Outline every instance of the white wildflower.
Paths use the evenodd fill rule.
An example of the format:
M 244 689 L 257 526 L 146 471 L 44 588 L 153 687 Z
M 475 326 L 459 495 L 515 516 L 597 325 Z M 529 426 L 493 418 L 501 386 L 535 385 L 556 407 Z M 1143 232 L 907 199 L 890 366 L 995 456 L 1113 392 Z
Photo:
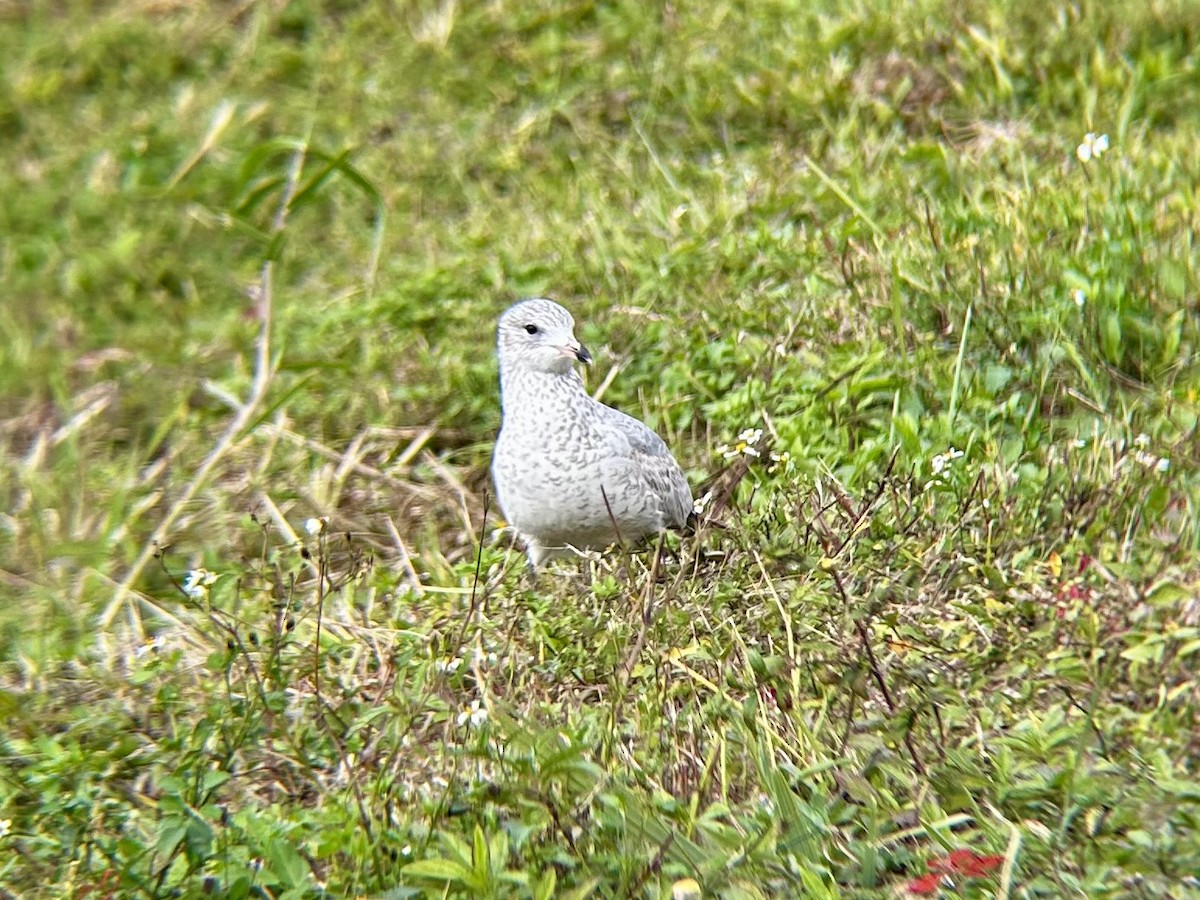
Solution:
M 694 501 L 693 508 L 693 513 L 697 516 L 703 515 L 708 506 L 711 502 L 713 497 L 713 491 L 710 490 Z
M 450 660 L 436 660 L 434 664 L 435 671 L 446 674 L 453 674 L 462 664 L 462 658 L 456 657 Z
M 1150 437 L 1145 433 L 1139 433 L 1135 438 L 1133 443 L 1134 447 L 1142 450 L 1149 448 L 1151 441 Z
M 963 456 L 964 452 L 951 445 L 944 453 L 934 455 L 930 461 L 933 478 L 925 483 L 924 489 L 927 490 L 936 485 L 945 485 L 943 474 L 953 462 Z
M 146 641 L 134 650 L 134 654 L 135 658 L 140 659 L 152 653 L 157 653 L 165 643 L 160 635 Z
M 1085 136 L 1083 142 L 1076 147 L 1076 155 L 1081 162 L 1087 163 L 1094 158 L 1099 159 L 1109 148 L 1109 139 L 1106 133 L 1098 135 L 1089 131 Z
M 952 446 L 943 454 L 937 454 L 931 460 L 931 467 L 934 474 L 939 475 L 955 460 L 963 456 L 964 452 Z
M 1170 464 L 1170 460 L 1166 456 L 1158 459 L 1155 465 L 1156 472 L 1165 473 L 1169 470 Z
M 746 429 L 738 435 L 738 441 L 752 445 L 756 444 L 761 440 L 763 432 L 761 428 L 757 429 Z
M 493 651 L 484 651 L 481 647 L 477 646 L 472 649 L 472 666 L 479 667 L 486 665 L 491 666 L 495 666 L 498 661 L 498 655 Z
M 328 516 L 308 518 L 305 523 L 305 529 L 310 536 L 315 536 L 324 532 L 328 524 Z
M 477 699 L 471 701 L 470 705 L 461 710 L 456 719 L 456 724 L 460 727 L 469 722 L 471 728 L 479 728 L 483 723 L 487 721 L 488 715 L 486 708 Z
M 1146 468 L 1155 468 L 1159 462 L 1159 457 L 1151 452 L 1144 450 L 1137 450 L 1134 457 L 1136 462 Z
M 196 599 L 204 599 L 208 594 L 208 589 L 217 579 L 217 575 L 203 568 L 187 571 L 182 583 L 182 589 L 189 598 Z
M 692 878 L 682 878 L 673 883 L 671 889 L 671 900 L 699 900 L 702 896 L 702 891 L 698 882 Z
M 758 458 L 761 454 L 756 445 L 761 441 L 763 433 L 762 429 L 745 429 L 737 437 L 736 441 L 733 445 L 721 444 L 716 448 L 716 452 L 728 461 L 744 455 L 749 457 Z
M 1082 308 L 1086 302 L 1086 293 L 1081 289 L 1076 288 L 1072 294 L 1074 302 L 1077 307 Z
M 0 839 L 6 836 L 10 833 L 11 827 L 11 819 L 0 819 Z

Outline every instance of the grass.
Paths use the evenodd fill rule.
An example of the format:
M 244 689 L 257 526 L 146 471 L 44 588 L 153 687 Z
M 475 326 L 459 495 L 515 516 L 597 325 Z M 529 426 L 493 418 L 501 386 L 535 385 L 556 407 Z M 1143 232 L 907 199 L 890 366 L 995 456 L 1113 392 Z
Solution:
M 411 2 L 376 6 L 317 0 L 229 5 L 61 1 L 0 10 L 0 274 L 7 300 L 0 326 L 0 721 L 0 895 L 16 897 L 812 896 L 1182 897 L 1199 890 L 1200 480 L 1196 174 L 1200 169 L 1200 40 L 1192 3 L 779 3 L 696 5 Z M 492 324 L 509 301 L 547 293 L 570 305 L 599 361 L 589 383 L 667 437 L 716 519 L 693 537 L 530 582 L 487 504 L 489 444 L 498 424 Z M 1084 163 L 1075 154 L 1087 131 L 1109 135 L 1110 151 Z

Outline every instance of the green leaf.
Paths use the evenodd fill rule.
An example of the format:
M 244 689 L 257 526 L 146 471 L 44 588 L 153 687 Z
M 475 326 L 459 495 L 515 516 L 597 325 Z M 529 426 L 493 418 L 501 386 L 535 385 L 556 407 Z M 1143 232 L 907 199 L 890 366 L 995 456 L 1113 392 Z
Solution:
M 984 371 L 984 383 L 986 391 L 993 397 L 1007 386 L 1013 377 L 1013 369 L 1007 366 L 998 364 L 989 364 Z
M 1121 347 L 1122 332 L 1119 312 L 1111 311 L 1104 314 L 1101 321 L 1101 341 L 1103 353 L 1108 361 L 1115 364 L 1120 362 L 1122 358 Z
M 155 846 L 159 853 L 165 855 L 170 855 L 185 838 L 188 832 L 189 820 L 172 819 L 159 825 L 158 836 L 155 842 Z
M 472 870 L 458 862 L 442 858 L 437 859 L 419 860 L 404 866 L 401 871 L 408 877 L 466 885 L 474 884 L 475 879 Z
M 488 841 L 488 858 L 493 877 L 497 877 L 504 871 L 509 859 L 509 834 L 503 829 L 498 829 Z
M 473 869 L 477 878 L 486 884 L 491 878 L 491 871 L 489 847 L 481 826 L 476 824 L 473 834 Z
M 283 885 L 290 887 L 300 886 L 309 882 L 310 870 L 308 863 L 289 842 L 283 839 L 273 839 L 268 842 L 264 851 L 264 859 Z
M 533 900 L 551 900 L 555 895 L 555 889 L 557 881 L 557 876 L 554 868 L 548 868 L 543 873 L 540 878 L 536 879 L 532 887 Z
M 1164 650 L 1164 645 L 1158 641 L 1148 641 L 1123 650 L 1120 654 L 1121 658 L 1137 663 L 1156 662 L 1161 660 Z
M 575 888 L 568 891 L 560 892 L 558 895 L 559 900 L 585 900 L 593 894 L 603 881 L 598 877 L 594 877 L 583 882 Z

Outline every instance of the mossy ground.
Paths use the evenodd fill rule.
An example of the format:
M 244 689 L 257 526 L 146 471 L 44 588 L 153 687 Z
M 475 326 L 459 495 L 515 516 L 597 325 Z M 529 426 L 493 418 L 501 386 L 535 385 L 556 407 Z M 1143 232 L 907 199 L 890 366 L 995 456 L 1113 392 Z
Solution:
M 1195 3 L 878 2 L 713 4 L 400 2 L 33 2 L 0 11 L 0 347 L 0 754 L 0 894 L 16 897 L 669 896 L 693 878 L 708 897 L 859 896 L 1183 897 L 1199 889 L 1200 480 L 1197 249 L 1200 34 Z M 488 449 L 499 420 L 492 343 L 495 316 L 515 297 L 549 294 L 572 308 L 597 359 L 590 385 L 660 430 L 717 513 L 695 536 L 531 582 L 486 507 Z M 1076 153 L 1087 132 L 1108 135 L 1109 150 L 1083 162 Z

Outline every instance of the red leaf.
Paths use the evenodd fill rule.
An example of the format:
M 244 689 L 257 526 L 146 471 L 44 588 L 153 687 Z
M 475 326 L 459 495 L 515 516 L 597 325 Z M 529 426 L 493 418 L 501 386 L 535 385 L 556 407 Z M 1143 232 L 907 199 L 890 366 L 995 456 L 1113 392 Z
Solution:
M 931 895 L 936 893 L 941 882 L 942 875 L 935 872 L 913 880 L 907 886 L 908 893 L 922 895 Z
M 978 857 L 972 850 L 966 849 L 960 849 L 951 852 L 947 858 L 950 870 L 958 872 L 964 872 Z
M 989 855 L 987 856 L 976 856 L 971 860 L 962 869 L 963 874 L 972 877 L 978 877 L 986 874 L 992 871 L 1001 865 L 1004 861 L 1004 856 L 1000 855 Z

